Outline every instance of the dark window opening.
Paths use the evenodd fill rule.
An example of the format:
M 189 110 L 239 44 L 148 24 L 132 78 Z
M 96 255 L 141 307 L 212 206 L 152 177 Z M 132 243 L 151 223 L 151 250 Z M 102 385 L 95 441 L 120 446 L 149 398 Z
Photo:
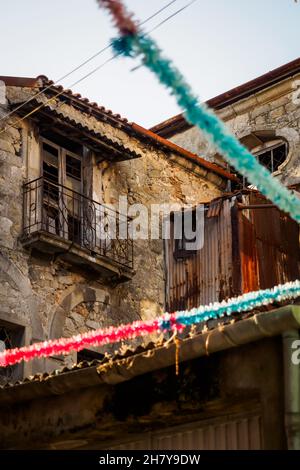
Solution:
M 4 350 L 6 349 L 10 349 L 13 347 L 13 343 L 11 331 L 9 331 L 6 327 L 2 326 L 0 326 L 0 339 L 2 348 L 0 349 Z
M 43 174 L 45 179 L 44 182 L 44 199 L 49 200 L 47 201 L 51 200 L 57 203 L 59 199 L 59 189 L 57 185 L 58 183 L 58 169 L 50 166 L 45 162 L 43 162 Z
M 57 132 L 54 132 L 50 130 L 46 131 L 44 131 L 41 136 L 57 145 L 58 146 L 63 148 L 78 155 L 78 156 L 82 156 L 83 152 L 82 149 L 82 145 L 69 138 L 65 135 L 62 135 Z
M 50 145 L 45 142 L 42 143 L 43 153 L 43 175 L 45 179 L 44 188 L 44 197 L 52 200 L 56 202 L 58 201 L 59 195 L 57 185 L 59 181 L 58 158 L 58 149 Z
M 57 235 L 61 234 L 60 233 L 60 227 L 59 212 L 57 208 L 44 204 L 43 211 L 43 229 L 50 233 Z
M 260 163 L 265 167 L 272 173 L 276 172 L 286 159 L 288 154 L 288 144 L 282 141 L 274 145 L 270 143 L 268 148 L 264 150 L 260 149 L 258 152 L 258 147 L 251 149 L 250 150 Z M 239 178 L 239 181 L 231 183 L 231 191 L 232 191 L 249 187 L 252 184 L 244 176 L 237 172 L 233 166 L 229 166 L 229 171 L 234 174 Z M 268 141 L 263 144 L 268 146 Z
M 175 241 L 174 248 L 174 257 L 177 259 L 187 258 L 192 256 L 198 251 L 189 249 L 189 244 L 196 242 L 196 235 L 191 239 L 186 238 L 185 221 L 184 212 L 181 212 L 181 217 L 178 213 L 174 219 L 174 224 L 176 223 L 181 224 L 181 238 L 177 239 L 175 238 L 174 243 Z M 192 211 L 191 216 L 192 214 L 192 231 L 195 232 L 197 223 L 196 216 L 196 211 Z
M 66 157 L 66 175 L 80 181 L 81 179 L 81 161 L 67 154 Z
M 100 361 L 104 358 L 104 354 L 99 353 L 95 351 L 86 349 L 83 349 L 77 353 L 77 363 L 84 361 L 90 362 L 94 360 L 100 360 Z
M 81 223 L 79 219 L 70 215 L 68 215 L 68 239 L 74 242 L 74 243 L 81 244 Z
M 53 157 L 58 158 L 58 150 L 57 148 L 50 145 L 45 142 L 43 142 L 43 149 L 44 153 L 49 154 Z
M 17 347 L 19 347 L 23 345 L 24 328 L 4 321 L 0 321 L 0 352 Z M 0 386 L 10 382 L 22 379 L 23 368 L 21 364 L 16 364 L 16 365 L 5 367 L 0 367 Z
M 53 166 L 50 164 L 44 161 L 43 164 L 43 176 L 48 180 L 56 184 L 58 183 L 58 168 Z
M 260 163 L 264 166 L 272 173 L 278 170 L 279 166 L 284 162 L 287 156 L 287 145 L 284 143 L 280 145 L 263 152 L 257 153 L 256 155 Z

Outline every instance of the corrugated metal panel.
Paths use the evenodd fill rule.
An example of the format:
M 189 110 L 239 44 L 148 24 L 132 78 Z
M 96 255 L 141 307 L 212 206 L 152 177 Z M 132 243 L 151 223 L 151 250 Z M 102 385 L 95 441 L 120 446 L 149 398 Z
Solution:
M 188 258 L 180 259 L 175 259 L 173 255 L 175 247 L 175 243 L 173 239 L 166 241 L 167 285 L 166 291 L 167 297 L 167 309 L 170 311 L 186 308 L 191 308 L 201 304 L 205 304 L 223 299 L 232 295 L 232 249 L 231 208 L 234 203 L 234 199 L 221 201 L 222 204 L 218 205 L 217 212 L 215 206 L 209 217 L 205 216 L 204 233 L 204 247 L 195 254 Z
M 207 218 L 215 217 L 219 216 L 221 208 L 222 208 L 222 199 L 220 199 L 215 201 L 210 204 L 207 213 Z
M 149 433 L 143 439 L 124 442 L 114 446 L 109 446 L 109 450 L 124 450 L 125 448 L 129 450 L 258 450 L 263 449 L 261 423 L 261 416 L 240 416 L 235 418 L 212 420 L 199 423 L 192 423 L 183 427 L 172 428 L 168 431 Z
M 196 427 L 192 425 L 190 429 L 157 436 L 152 436 L 152 449 L 159 450 L 195 450 L 253 450 L 262 448 L 261 437 L 261 420 L 259 416 L 247 418 L 241 418 L 231 421 L 207 424 Z
M 214 201 L 206 213 L 204 228 L 204 247 L 195 254 L 187 258 L 177 259 L 173 256 L 175 245 L 174 239 L 166 242 L 167 281 L 166 294 L 166 308 L 170 311 L 196 307 L 199 305 L 222 300 L 246 292 L 272 287 L 278 284 L 297 279 L 299 275 L 299 226 L 285 214 L 276 209 L 269 208 L 263 209 L 238 209 L 237 196 Z M 238 197 L 243 206 L 267 204 L 269 202 L 256 191 L 250 191 Z
M 298 224 L 285 214 L 277 209 L 253 209 L 240 211 L 240 231 L 243 235 L 240 239 L 240 248 L 242 267 L 242 291 L 245 292 L 253 290 L 269 288 L 284 282 L 295 280 L 299 277 L 299 228 Z M 269 203 L 263 196 L 256 192 L 243 196 L 243 205 L 261 205 Z
M 224 200 L 222 210 L 222 211 L 218 219 L 219 229 L 218 228 L 219 236 L 219 247 L 218 253 L 214 255 L 219 259 L 219 269 L 216 273 L 216 276 L 219 276 L 219 288 L 217 298 L 216 300 L 222 300 L 230 297 L 234 295 L 233 288 L 233 269 L 232 246 L 233 241 L 232 232 L 232 219 L 231 215 L 232 209 L 235 203 L 235 198 Z
M 240 213 L 240 229 L 239 238 L 241 265 L 241 271 L 243 282 L 243 292 L 249 292 L 257 290 L 259 285 L 258 275 L 257 256 L 257 249 L 255 241 L 255 236 L 254 227 L 250 220 L 242 213 Z

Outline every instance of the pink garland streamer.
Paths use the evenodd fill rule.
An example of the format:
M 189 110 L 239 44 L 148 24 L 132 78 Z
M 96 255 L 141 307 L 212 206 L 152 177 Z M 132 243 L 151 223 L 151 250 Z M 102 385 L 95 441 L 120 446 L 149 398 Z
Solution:
M 123 35 L 132 34 L 136 34 L 138 31 L 138 27 L 132 19 L 133 15 L 128 13 L 123 3 L 119 0 L 96 0 L 100 7 L 104 7 L 109 10 L 115 22 L 116 26 Z
M 127 339 L 132 339 L 141 336 L 148 335 L 152 333 L 161 332 L 159 325 L 159 319 L 147 321 L 139 321 L 129 324 L 116 327 L 111 327 L 88 332 L 68 338 L 63 338 L 36 343 L 30 346 L 8 350 L 0 354 L 0 366 L 4 367 L 15 364 L 22 361 L 29 361 L 35 358 L 47 357 L 55 355 L 65 355 L 73 351 L 79 351 L 88 346 L 98 346 L 118 342 Z M 174 325 L 176 321 L 174 318 Z
M 268 305 L 278 301 L 298 298 L 300 295 L 300 281 L 296 280 L 270 289 L 247 293 L 229 300 L 198 307 L 188 311 L 179 311 L 171 314 L 167 313 L 156 319 L 145 321 L 138 321 L 124 325 L 91 331 L 68 338 L 63 338 L 46 341 L 29 346 L 3 351 L 0 355 L 0 366 L 7 366 L 23 361 L 28 361 L 36 358 L 70 354 L 71 351 L 79 351 L 88 346 L 100 346 L 151 334 L 168 331 L 176 331 L 180 332 L 186 327 L 213 319 L 217 319 L 236 312 L 245 312 L 264 305 Z

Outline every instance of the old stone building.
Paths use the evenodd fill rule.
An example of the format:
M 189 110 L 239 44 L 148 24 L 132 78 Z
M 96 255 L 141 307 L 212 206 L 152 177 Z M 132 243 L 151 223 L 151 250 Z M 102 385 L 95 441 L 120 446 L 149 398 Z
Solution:
M 1 291 L 0 328 L 2 345 L 8 347 L 26 345 L 49 338 L 67 336 L 97 328 L 157 316 L 165 307 L 165 275 L 163 245 L 162 239 L 129 240 L 127 236 L 128 218 L 126 211 L 116 221 L 125 231 L 125 239 L 100 239 L 99 233 L 114 215 L 120 196 L 126 199 L 127 205 L 141 204 L 150 210 L 152 204 L 174 203 L 195 205 L 220 195 L 234 178 L 230 173 L 132 123 L 69 91 L 56 86 L 42 75 L 36 79 L 1 77 L 5 93 L 1 108 L 1 117 L 10 112 L 9 118 L 1 121 L 0 142 L 1 173 L 0 252 Z M 62 358 L 54 358 L 14 368 L 2 372 L 14 380 L 39 371 L 52 370 L 61 365 Z M 92 351 L 84 351 L 78 359 L 94 357 Z M 76 361 L 76 354 L 66 359 L 70 363 Z
M 285 220 L 286 228 L 283 228 L 284 215 L 271 208 L 263 210 L 261 195 L 255 193 L 252 186 L 241 175 L 237 175 L 239 179 L 238 183 L 230 181 L 231 189 L 241 193 L 225 194 L 224 199 L 216 200 L 216 206 L 208 210 L 204 237 L 208 244 L 194 256 L 183 261 L 170 256 L 167 274 L 167 301 L 170 309 L 189 308 L 249 291 L 267 288 L 298 277 L 299 269 L 299 238 L 297 225 Z M 233 134 L 246 146 L 269 171 L 285 185 L 299 192 L 300 174 L 300 59 L 295 60 L 251 81 L 211 99 L 207 103 L 225 123 Z M 225 169 L 233 171 L 202 134 L 199 129 L 190 125 L 181 114 L 157 125 L 150 130 L 190 151 L 202 156 L 208 161 L 220 165 Z M 169 251 L 176 249 L 176 243 L 171 239 Z M 232 210 L 236 210 L 237 218 L 232 215 Z
M 207 104 L 215 110 L 220 118 L 226 123 L 229 128 L 259 159 L 261 163 L 266 165 L 270 171 L 286 185 L 298 184 L 300 179 L 300 142 L 299 123 L 300 119 L 299 100 L 300 78 L 300 59 L 297 59 L 264 75 L 209 100 Z M 226 164 L 213 148 L 203 137 L 200 131 L 186 122 L 182 113 L 161 123 L 152 128 L 153 131 L 190 151 L 201 155 L 209 161 L 218 163 L 225 166 Z
M 1 108 L 2 115 L 13 112 L 0 131 L 1 183 L 1 252 L 0 265 L 1 281 L 0 338 L 5 347 L 73 334 L 93 328 L 157 316 L 162 310 L 188 308 L 299 278 L 299 226 L 233 171 L 205 140 L 199 130 L 189 125 L 180 114 L 149 131 L 57 86 L 42 76 L 35 79 L 0 77 L 5 86 L 5 101 Z M 56 357 L 38 361 L 1 372 L 6 384 L 0 388 L 0 449 L 204 449 L 300 449 L 300 356 L 294 345 L 299 339 L 300 314 L 299 298 L 217 320 L 210 320 L 187 331 L 179 338 L 150 338 L 142 344 L 130 342 L 115 352 L 113 346 L 103 358 L 98 355 L 104 350 L 87 350 L 64 359 Z M 300 113 L 299 108 L 300 58 L 263 76 L 208 101 L 237 136 L 275 176 L 295 191 L 299 190 Z M 176 207 L 170 220 L 171 240 L 151 239 L 98 238 L 120 196 L 126 196 L 129 204 L 140 204 L 139 208 L 165 203 L 191 204 L 193 215 L 199 202 L 204 209 L 204 242 L 201 249 L 187 253 L 185 237 L 178 241 L 173 235 Z M 122 205 L 121 216 L 116 220 L 127 228 L 132 223 Z

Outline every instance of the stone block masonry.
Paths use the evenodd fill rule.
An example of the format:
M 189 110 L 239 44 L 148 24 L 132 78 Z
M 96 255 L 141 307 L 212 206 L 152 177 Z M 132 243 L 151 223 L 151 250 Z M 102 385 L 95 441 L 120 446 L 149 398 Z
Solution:
M 113 281 L 102 279 L 89 269 L 84 269 L 61 260 L 59 256 L 50 256 L 33 249 L 25 249 L 22 244 L 23 197 L 22 192 L 23 183 L 40 177 L 41 159 L 39 143 L 40 126 L 31 120 L 27 120 L 1 133 L 0 139 L 0 323 L 8 325 L 23 325 L 27 332 L 23 339 L 23 344 L 61 336 L 69 336 L 92 329 L 129 322 L 140 319 L 149 319 L 161 314 L 165 306 L 165 281 L 164 248 L 162 240 L 138 240 L 134 242 L 134 275 L 131 281 L 120 284 Z M 140 203 L 150 208 L 151 204 L 174 203 L 193 205 L 210 200 L 220 195 L 226 186 L 226 181 L 217 175 L 190 162 L 179 156 L 163 150 L 152 144 L 143 142 L 106 122 L 101 121 L 66 103 L 59 107 L 64 116 L 94 130 L 100 131 L 111 139 L 140 154 L 140 158 L 117 163 L 109 162 L 96 163 L 98 157 L 93 155 L 92 172 L 92 196 L 94 200 L 106 204 L 115 204 L 120 196 L 126 196 L 129 204 Z M 61 359 L 54 358 L 46 361 L 39 361 L 26 365 L 26 374 L 52 369 L 61 365 Z M 7 101 L 16 104 L 25 100 L 32 91 L 15 87 L 7 87 Z M 15 123 L 17 117 L 13 115 L 7 124 Z M 75 355 L 65 360 L 69 362 L 76 359 Z M 2 114 L 8 109 L 2 106 Z

